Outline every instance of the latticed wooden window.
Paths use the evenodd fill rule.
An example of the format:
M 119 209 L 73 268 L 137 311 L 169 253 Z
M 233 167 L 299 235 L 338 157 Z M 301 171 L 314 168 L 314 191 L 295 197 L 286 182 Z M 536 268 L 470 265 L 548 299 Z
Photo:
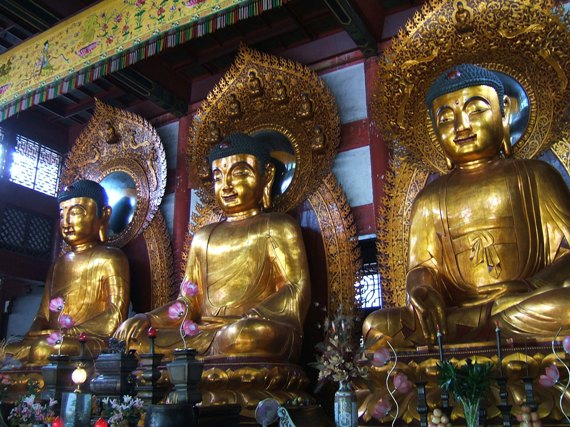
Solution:
M 10 181 L 27 187 L 51 196 L 56 196 L 58 188 L 62 159 L 60 154 L 29 139 L 20 135 L 16 135 L 16 146 L 14 150 L 11 168 L 10 169 Z
M 378 308 L 382 306 L 381 293 L 381 286 L 380 275 L 378 269 L 378 265 L 376 261 L 371 262 L 364 262 L 361 272 L 362 278 L 358 285 L 360 290 L 362 308 Z
M 50 259 L 51 247 L 51 240 L 54 221 L 48 217 L 44 217 L 29 211 L 14 207 L 6 206 L 0 213 L 0 248 L 15 252 L 46 259 Z

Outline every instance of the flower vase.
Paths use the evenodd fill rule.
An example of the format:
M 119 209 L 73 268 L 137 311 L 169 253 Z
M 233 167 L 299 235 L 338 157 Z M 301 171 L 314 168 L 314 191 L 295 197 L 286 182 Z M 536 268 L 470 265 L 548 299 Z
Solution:
M 357 401 L 355 392 L 352 389 L 349 381 L 340 381 L 338 390 L 335 394 L 334 403 L 334 413 L 335 423 L 337 427 L 358 427 L 358 420 Z
M 472 402 L 464 400 L 461 400 L 463 407 L 466 424 L 467 427 L 479 427 L 479 400 Z

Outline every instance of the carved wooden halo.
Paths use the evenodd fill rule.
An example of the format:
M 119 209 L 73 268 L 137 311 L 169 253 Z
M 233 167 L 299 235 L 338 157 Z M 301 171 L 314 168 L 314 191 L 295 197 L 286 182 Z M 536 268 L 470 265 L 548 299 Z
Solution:
M 556 8 L 553 1 L 509 0 L 500 2 L 467 0 L 463 1 L 430 1 L 406 25 L 406 32 L 400 31 L 391 48 L 381 60 L 377 77 L 378 92 L 373 102 L 373 117 L 387 139 L 392 142 L 393 154 L 385 182 L 385 196 L 377 219 L 378 239 L 378 260 L 383 281 L 382 294 L 384 306 L 404 306 L 406 302 L 405 279 L 407 271 L 407 260 L 409 221 L 413 201 L 429 179 L 430 173 L 447 171 L 443 154 L 437 143 L 422 99 L 428 88 L 439 74 L 456 64 L 468 62 L 478 64 L 510 76 L 522 86 L 530 103 L 529 118 L 526 130 L 514 146 L 514 156 L 520 158 L 533 158 L 550 148 L 566 170 L 570 171 L 570 156 L 568 108 L 570 100 L 570 87 L 567 74 L 570 69 L 570 32 L 569 17 Z M 456 17 L 459 2 L 470 12 L 459 28 Z
M 233 65 L 209 94 L 195 116 L 191 129 L 187 155 L 189 168 L 203 172 L 204 178 L 209 168 L 205 163 L 210 148 L 226 136 L 234 132 L 254 133 L 263 130 L 271 130 L 286 136 L 294 151 L 296 167 L 291 183 L 283 193 L 274 197 L 273 210 L 286 211 L 297 205 L 316 189 L 330 170 L 340 139 L 340 122 L 334 97 L 324 83 L 312 70 L 296 62 L 262 53 L 242 46 Z M 211 180 L 205 179 L 203 196 L 209 200 L 213 199 Z M 257 78 L 256 85 L 250 82 Z
M 89 179 L 100 182 L 115 172 L 121 172 L 131 177 L 136 189 L 136 206 L 130 223 L 120 232 L 110 237 L 108 243 L 113 246 L 122 247 L 145 230 L 153 218 L 160 204 L 165 191 L 167 170 L 165 152 L 156 130 L 143 118 L 130 112 L 113 107 L 96 100 L 95 113 L 73 146 L 65 161 L 62 182 L 63 187 L 79 179 Z
M 566 119 L 570 102 L 570 86 L 567 73 L 570 68 L 570 18 L 550 0 L 507 0 L 503 1 L 467 0 L 432 0 L 424 5 L 406 25 L 406 31 L 401 30 L 380 61 L 377 77 L 377 94 L 373 101 L 373 116 L 386 138 L 406 148 L 405 153 L 412 161 L 423 165 L 431 171 L 446 172 L 444 153 L 435 139 L 423 100 L 428 88 L 438 76 L 448 68 L 461 63 L 474 63 L 510 75 L 524 88 L 530 103 L 530 117 L 526 130 L 514 147 L 513 156 L 520 158 L 534 158 L 570 132 L 570 121 Z M 462 6 L 465 10 L 462 20 L 458 20 L 457 15 Z

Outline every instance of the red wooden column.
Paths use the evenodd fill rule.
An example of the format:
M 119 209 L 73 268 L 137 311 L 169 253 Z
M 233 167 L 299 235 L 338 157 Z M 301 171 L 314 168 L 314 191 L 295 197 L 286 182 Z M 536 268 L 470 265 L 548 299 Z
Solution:
M 188 172 L 186 162 L 186 148 L 188 143 L 189 133 L 189 127 L 192 119 L 190 113 L 180 119 L 179 122 L 176 171 L 174 212 L 173 227 L 173 246 L 175 277 L 180 277 L 184 267 L 182 264 L 182 255 L 190 214 L 190 203 L 191 193 L 189 187 Z

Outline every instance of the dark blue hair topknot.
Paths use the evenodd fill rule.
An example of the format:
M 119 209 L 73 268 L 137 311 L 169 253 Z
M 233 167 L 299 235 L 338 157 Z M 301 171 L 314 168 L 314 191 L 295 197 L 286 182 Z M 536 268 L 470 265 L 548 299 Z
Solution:
M 212 147 L 209 153 L 208 158 L 210 166 L 214 160 L 238 154 L 249 154 L 255 156 L 258 160 L 261 173 L 264 173 L 266 164 L 271 160 L 269 150 L 266 144 L 249 135 L 242 133 L 233 133 L 224 138 L 221 142 Z
M 78 197 L 84 197 L 93 199 L 96 203 L 97 207 L 97 214 L 100 218 L 103 211 L 103 207 L 108 205 L 108 198 L 105 190 L 101 185 L 94 181 L 88 180 L 79 180 L 64 188 L 58 195 L 58 203 Z
M 431 117 L 432 114 L 431 109 L 433 101 L 437 98 L 443 95 L 468 87 L 482 85 L 493 87 L 498 95 L 502 117 L 505 113 L 504 106 L 504 95 L 505 93 L 503 84 L 496 73 L 485 68 L 472 64 L 460 64 L 446 71 L 438 77 L 429 89 L 425 97 L 425 101 Z

